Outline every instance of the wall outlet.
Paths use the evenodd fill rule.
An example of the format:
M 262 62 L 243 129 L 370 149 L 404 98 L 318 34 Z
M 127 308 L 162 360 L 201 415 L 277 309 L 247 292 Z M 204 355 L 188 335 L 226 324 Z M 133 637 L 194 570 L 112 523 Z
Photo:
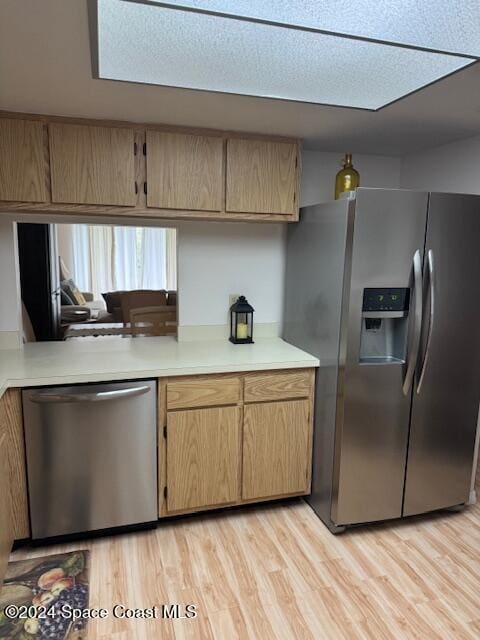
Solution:
M 241 294 L 229 294 L 229 309 L 237 300 L 239 298 Z

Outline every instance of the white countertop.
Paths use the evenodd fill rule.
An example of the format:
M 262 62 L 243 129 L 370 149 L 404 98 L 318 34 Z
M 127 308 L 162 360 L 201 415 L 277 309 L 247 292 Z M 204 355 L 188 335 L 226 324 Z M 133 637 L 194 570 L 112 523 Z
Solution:
M 0 350 L 0 397 L 8 387 L 20 387 L 157 377 L 279 369 L 317 367 L 319 363 L 318 359 L 278 338 L 258 339 L 253 345 L 234 345 L 225 340 L 202 342 L 179 342 L 173 337 L 143 338 L 80 338 L 64 342 L 29 343 L 19 350 Z

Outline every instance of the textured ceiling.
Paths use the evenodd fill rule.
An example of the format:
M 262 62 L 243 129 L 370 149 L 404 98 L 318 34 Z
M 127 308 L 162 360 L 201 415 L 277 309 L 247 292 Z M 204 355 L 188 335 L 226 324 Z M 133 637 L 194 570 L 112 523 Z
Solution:
M 312 149 L 333 150 L 348 149 L 356 152 L 400 155 L 480 133 L 480 62 L 375 113 L 335 107 L 329 107 L 273 100 L 92 79 L 87 8 L 86 0 L 1 0 L 0 5 L 0 109 L 51 114 L 177 124 L 298 136 L 305 139 L 305 147 Z
M 413 92 L 472 64 L 473 58 L 456 56 L 309 31 L 161 6 L 121 0 L 99 0 L 98 5 L 98 78 L 119 80 L 164 86 L 212 91 L 317 104 L 377 110 Z M 254 6 L 265 6 L 269 4 L 253 0 Z M 323 7 L 323 3 L 310 3 L 309 6 Z

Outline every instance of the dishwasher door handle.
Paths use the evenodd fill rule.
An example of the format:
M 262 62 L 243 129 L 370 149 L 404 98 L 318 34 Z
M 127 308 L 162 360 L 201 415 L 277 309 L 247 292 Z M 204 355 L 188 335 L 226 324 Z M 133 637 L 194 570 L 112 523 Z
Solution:
M 86 403 L 111 401 L 124 398 L 130 398 L 142 395 L 147 393 L 151 390 L 149 386 L 138 387 L 93 393 L 67 393 L 63 394 L 55 393 L 35 393 L 30 396 L 30 401 L 41 404 L 54 403 L 77 403 L 88 402 Z

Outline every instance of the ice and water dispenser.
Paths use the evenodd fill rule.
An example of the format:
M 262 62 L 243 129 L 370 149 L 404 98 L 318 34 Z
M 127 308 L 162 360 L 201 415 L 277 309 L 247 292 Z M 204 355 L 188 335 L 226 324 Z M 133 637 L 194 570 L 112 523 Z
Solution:
M 361 336 L 359 362 L 367 364 L 398 363 L 405 363 L 407 348 L 407 336 L 410 293 L 410 288 L 365 288 L 363 295 Z

